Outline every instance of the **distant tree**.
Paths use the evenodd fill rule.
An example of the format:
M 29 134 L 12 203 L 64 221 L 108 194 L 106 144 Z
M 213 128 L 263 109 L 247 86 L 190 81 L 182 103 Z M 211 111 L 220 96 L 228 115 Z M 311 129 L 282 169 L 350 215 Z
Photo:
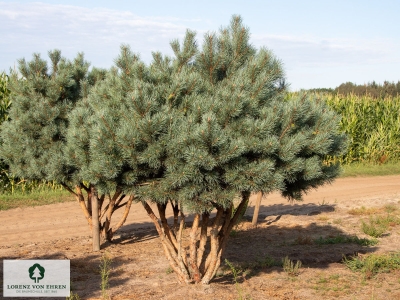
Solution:
M 302 95 L 289 101 L 284 100 L 282 85 L 284 75 L 280 61 L 266 48 L 257 49 L 249 44 L 249 30 L 243 25 L 240 17 L 234 16 L 229 27 L 221 29 L 219 34 L 205 34 L 202 50 L 198 50 L 194 32 L 188 31 L 182 44 L 176 40 L 171 43 L 174 57 L 165 57 L 158 53 L 153 53 L 153 61 L 148 67 L 124 45 L 116 62 L 118 68 L 112 70 L 103 81 L 90 91 L 89 96 L 74 111 L 70 130 L 87 129 L 79 145 L 69 137 L 71 153 L 76 152 L 84 167 L 83 174 L 103 193 L 114 191 L 118 187 L 140 200 L 156 227 L 167 259 L 181 282 L 208 283 L 216 273 L 231 230 L 246 207 L 251 193 L 263 192 L 267 194 L 278 189 L 287 199 L 300 199 L 303 193 L 333 180 L 339 174 L 339 164 L 324 164 L 325 155 L 339 155 L 346 149 L 346 137 L 338 132 L 339 117 L 322 102 Z M 188 245 L 183 243 L 188 214 L 193 216 Z M 167 222 L 166 208 L 171 204 L 174 212 L 174 221 L 172 229 Z M 211 218 L 212 210 L 216 211 L 215 217 Z M 158 217 L 153 211 L 156 206 Z
M 353 94 L 359 96 L 365 95 L 370 96 L 374 98 L 378 98 L 393 97 L 400 95 L 400 81 L 396 84 L 393 82 L 385 81 L 382 85 L 378 84 L 374 81 L 363 85 L 357 85 L 353 83 L 349 82 L 342 84 L 336 88 L 335 87 L 334 93 L 337 93 L 345 95 Z
M 333 93 L 334 91 L 334 89 L 330 88 L 312 88 L 314 89 L 301 90 L 301 92 L 305 92 L 318 93 Z
M 112 235 L 109 226 L 111 215 L 117 207 L 110 205 L 103 207 L 107 196 L 111 203 L 115 200 L 120 208 L 122 204 L 121 193 L 117 190 L 107 195 L 95 195 L 95 187 L 82 176 L 81 166 L 72 164 L 68 159 L 67 139 L 67 133 L 70 123 L 69 119 L 71 110 L 84 100 L 92 85 L 104 78 L 106 71 L 94 68 L 89 73 L 89 63 L 84 60 L 84 55 L 80 54 L 72 61 L 63 58 L 59 50 L 49 51 L 51 63 L 50 71 L 46 61 L 41 58 L 39 54 L 34 54 L 32 61 L 27 62 L 23 59 L 19 60 L 19 72 L 12 72 L 8 83 L 12 105 L 9 114 L 9 120 L 3 123 L 1 130 L 1 136 L 3 143 L 1 147 L 1 156 L 10 167 L 11 174 L 24 179 L 56 181 L 61 184 L 76 197 L 90 226 L 98 227 L 106 238 L 111 239 Z M 85 135 L 85 128 L 81 128 L 75 135 L 80 136 Z M 92 208 L 93 201 L 98 208 L 99 219 L 97 217 L 97 210 Z M 101 217 L 105 217 L 104 224 L 99 224 Z M 95 241 L 96 250 L 100 245 Z M 113 207 L 110 213 L 108 207 Z M 83 193 L 87 194 L 86 201 Z M 107 215 L 104 211 L 108 211 Z

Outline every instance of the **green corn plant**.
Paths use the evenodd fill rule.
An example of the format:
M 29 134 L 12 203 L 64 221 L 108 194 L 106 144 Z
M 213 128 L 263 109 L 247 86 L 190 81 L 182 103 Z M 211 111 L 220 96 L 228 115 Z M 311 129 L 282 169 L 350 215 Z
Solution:
M 10 107 L 11 103 L 9 96 L 10 92 L 8 88 L 8 77 L 4 72 L 0 74 L 0 125 L 6 120 L 8 119 L 8 111 Z M 0 161 L 0 190 L 4 189 L 5 187 L 7 188 L 10 184 L 7 165 L 2 161 Z
M 380 99 L 376 99 L 369 96 L 358 96 L 351 94 L 345 96 L 338 94 L 334 95 L 330 94 L 317 93 L 317 96 L 323 100 L 338 113 L 342 116 L 340 125 L 342 130 L 350 136 L 350 143 L 347 154 L 338 158 L 327 157 L 327 161 L 334 161 L 338 160 L 342 163 L 348 164 L 353 162 L 380 163 L 384 163 L 389 160 L 394 161 L 400 161 L 400 96 L 393 97 L 389 96 Z
M 10 92 L 7 86 L 8 84 L 8 77 L 5 73 L 1 73 L 0 76 L 0 124 L 4 121 L 8 119 L 8 111 L 11 104 L 9 97 Z

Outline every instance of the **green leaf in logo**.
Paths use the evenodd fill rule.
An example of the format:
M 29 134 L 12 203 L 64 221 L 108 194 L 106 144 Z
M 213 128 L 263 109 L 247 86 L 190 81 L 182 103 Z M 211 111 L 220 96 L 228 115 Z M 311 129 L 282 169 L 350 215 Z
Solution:
M 29 277 L 37 283 L 42 279 L 44 278 L 45 269 L 39 264 L 37 263 L 35 264 L 29 268 Z

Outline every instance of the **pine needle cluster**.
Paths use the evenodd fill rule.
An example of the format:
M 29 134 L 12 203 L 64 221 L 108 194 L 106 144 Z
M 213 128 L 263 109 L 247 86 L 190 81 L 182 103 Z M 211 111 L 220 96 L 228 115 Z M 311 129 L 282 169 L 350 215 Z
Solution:
M 114 191 L 119 185 L 127 193 L 134 193 L 139 199 L 165 203 L 172 199 L 177 200 L 189 211 L 201 212 L 212 209 L 216 205 L 227 207 L 243 192 L 256 192 L 261 191 L 265 194 L 278 189 L 289 199 L 299 199 L 302 193 L 332 180 L 339 172 L 339 165 L 324 165 L 324 158 L 328 155 L 337 155 L 345 151 L 346 137 L 338 132 L 339 117 L 323 103 L 301 94 L 288 102 L 284 100 L 284 89 L 280 83 L 285 79 L 281 62 L 267 48 L 256 49 L 249 42 L 250 34 L 238 16 L 234 16 L 230 25 L 219 32 L 206 34 L 200 50 L 197 44 L 194 31 L 187 31 L 182 43 L 177 40 L 171 41 L 174 57 L 164 56 L 160 53 L 153 53 L 153 62 L 147 65 L 141 61 L 139 55 L 132 52 L 129 46 L 122 46 L 120 55 L 116 60 L 116 67 L 90 93 L 77 107 L 71 115 L 68 139 L 69 157 L 78 167 L 85 166 L 82 175 L 104 192 Z

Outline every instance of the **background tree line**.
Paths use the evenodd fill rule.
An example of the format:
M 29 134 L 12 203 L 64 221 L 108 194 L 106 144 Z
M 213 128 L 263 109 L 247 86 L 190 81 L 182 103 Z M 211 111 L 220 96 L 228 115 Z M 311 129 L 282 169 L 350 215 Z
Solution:
M 334 89 L 330 88 L 318 88 L 306 90 L 309 92 L 327 93 L 334 94 L 340 94 L 346 96 L 352 94 L 358 96 L 369 96 L 373 98 L 380 98 L 395 97 L 400 94 L 400 80 L 396 83 L 394 82 L 384 81 L 383 84 L 379 84 L 373 81 L 366 84 L 358 85 L 354 83 L 350 82 L 343 83 Z

